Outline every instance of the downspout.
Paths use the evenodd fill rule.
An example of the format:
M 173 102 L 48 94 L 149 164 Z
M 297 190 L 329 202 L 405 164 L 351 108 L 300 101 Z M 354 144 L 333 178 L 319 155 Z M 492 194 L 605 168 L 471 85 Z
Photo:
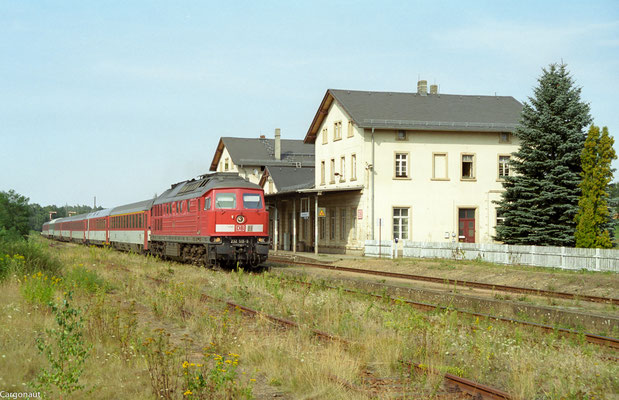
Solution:
M 371 159 L 372 163 L 370 173 L 371 171 L 371 184 L 372 188 L 371 193 L 372 198 L 371 203 L 371 226 L 372 240 L 375 240 L 375 188 L 374 184 L 375 180 L 374 174 L 375 162 L 375 145 L 374 132 L 375 128 L 372 126 L 372 133 L 371 140 L 372 146 Z

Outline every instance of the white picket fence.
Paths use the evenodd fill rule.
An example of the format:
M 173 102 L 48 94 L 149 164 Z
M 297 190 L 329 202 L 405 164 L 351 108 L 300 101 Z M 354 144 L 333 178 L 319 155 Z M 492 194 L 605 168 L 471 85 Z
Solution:
M 375 257 L 394 258 L 395 252 L 395 245 L 394 241 L 388 240 L 384 240 L 379 242 L 378 240 L 365 240 L 365 256 L 371 257 Z
M 492 244 L 455 243 L 417 242 L 404 241 L 401 248 L 403 257 L 479 260 L 502 264 L 517 265 L 527 265 L 543 267 L 551 267 L 576 270 L 583 269 L 595 271 L 606 271 L 619 272 L 619 250 L 569 248 L 565 247 L 533 246 L 527 246 Z M 365 241 L 365 256 L 378 257 L 380 247 L 382 257 L 391 258 L 397 255 L 397 245 L 392 241 L 382 241 L 379 247 L 377 241 Z

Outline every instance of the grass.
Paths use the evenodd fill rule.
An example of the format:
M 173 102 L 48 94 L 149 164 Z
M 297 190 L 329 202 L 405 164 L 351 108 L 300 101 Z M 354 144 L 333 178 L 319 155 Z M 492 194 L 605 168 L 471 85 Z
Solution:
M 104 249 L 68 245 L 44 250 L 60 259 L 63 279 L 54 288 L 52 298 L 59 299 L 67 288 L 76 288 L 73 303 L 84 313 L 84 340 L 92 347 L 80 380 L 85 389 L 72 394 L 72 398 L 97 399 L 118 398 L 270 398 L 281 391 L 294 398 L 352 399 L 367 397 L 390 397 L 386 394 L 373 395 L 347 390 L 337 379 L 363 386 L 362 376 L 365 370 L 379 377 L 394 377 L 404 382 L 406 390 L 419 398 L 430 398 L 442 393 L 440 378 L 421 374 L 410 376 L 399 360 L 412 360 L 442 371 L 456 374 L 501 388 L 521 398 L 611 398 L 619 392 L 617 364 L 604 358 L 611 351 L 574 339 L 570 340 L 521 328 L 514 328 L 462 317 L 453 312 L 422 313 L 402 304 L 392 305 L 382 300 L 321 287 L 320 282 L 310 288 L 290 283 L 271 273 L 250 274 L 245 272 L 222 273 Z M 41 302 L 28 301 L 22 291 L 25 284 L 21 276 L 11 275 L 4 280 L 0 294 L 0 319 L 11 322 L 0 327 L 0 357 L 11 361 L 0 364 L 0 390 L 26 390 L 47 362 L 37 352 L 34 343 L 38 333 L 55 325 L 54 317 Z M 216 302 L 199 299 L 202 292 L 297 321 L 302 329 L 284 330 L 263 318 L 249 318 Z M 320 341 L 311 334 L 310 329 L 318 329 L 350 339 L 352 346 Z

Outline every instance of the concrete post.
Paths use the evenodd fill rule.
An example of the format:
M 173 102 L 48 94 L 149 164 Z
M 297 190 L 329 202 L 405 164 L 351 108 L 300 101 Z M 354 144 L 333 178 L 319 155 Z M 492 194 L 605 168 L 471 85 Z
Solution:
M 293 248 L 292 249 L 293 253 L 296 253 L 296 239 L 297 241 L 296 234 L 296 198 L 292 198 L 293 203 L 292 224 L 292 244 Z
M 277 205 L 273 208 L 275 209 L 274 216 L 274 243 L 273 247 L 274 251 L 278 252 L 278 210 Z
M 317 192 L 315 199 L 315 207 L 314 228 L 314 252 L 317 256 L 318 252 L 318 201 L 318 194 Z

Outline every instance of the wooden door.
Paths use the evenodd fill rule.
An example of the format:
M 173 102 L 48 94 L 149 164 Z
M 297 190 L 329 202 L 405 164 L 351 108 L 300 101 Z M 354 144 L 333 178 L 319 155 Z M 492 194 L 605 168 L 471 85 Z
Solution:
M 464 208 L 459 210 L 459 241 L 469 243 L 475 243 L 475 209 Z

